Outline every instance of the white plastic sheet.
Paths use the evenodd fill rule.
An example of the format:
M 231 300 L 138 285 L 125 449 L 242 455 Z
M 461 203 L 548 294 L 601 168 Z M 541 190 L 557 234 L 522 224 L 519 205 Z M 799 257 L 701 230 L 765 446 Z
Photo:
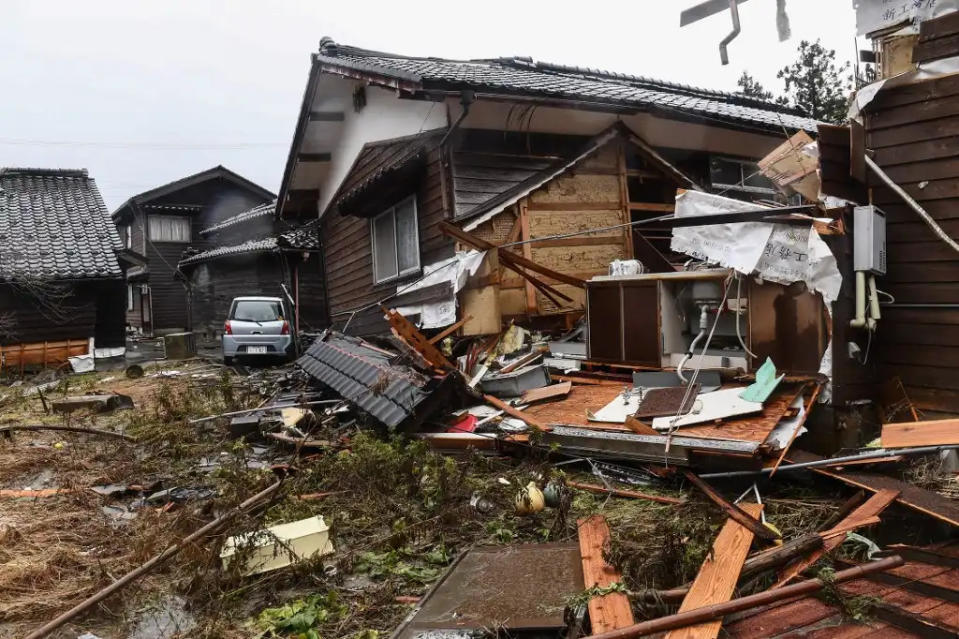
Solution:
M 397 294 L 406 294 L 445 282 L 450 282 L 452 289 L 451 297 L 443 301 L 399 307 L 396 310 L 403 315 L 420 315 L 420 328 L 429 329 L 439 328 L 453 324 L 456 320 L 456 294 L 464 287 L 469 276 L 475 275 L 486 255 L 485 251 L 458 252 L 451 258 L 425 266 L 423 278 L 412 285 L 402 285 L 397 288 Z

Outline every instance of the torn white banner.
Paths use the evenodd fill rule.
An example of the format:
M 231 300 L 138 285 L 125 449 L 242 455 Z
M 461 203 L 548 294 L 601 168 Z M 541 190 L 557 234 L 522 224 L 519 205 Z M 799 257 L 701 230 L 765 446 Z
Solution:
M 743 222 L 673 229 L 671 249 L 701 260 L 736 270 L 745 275 L 756 274 L 764 279 L 783 284 L 803 281 L 809 289 L 820 293 L 828 304 L 837 299 L 842 280 L 835 258 L 821 237 L 810 226 L 801 226 L 756 222 Z M 754 204 L 707 193 L 687 191 L 677 196 L 675 212 L 677 217 L 747 211 L 761 208 Z
M 485 251 L 458 252 L 451 258 L 425 266 L 423 278 L 411 285 L 402 285 L 397 288 L 397 294 L 406 294 L 445 282 L 451 283 L 451 294 L 448 299 L 415 305 L 398 307 L 396 311 L 405 316 L 412 315 L 420 315 L 419 326 L 424 329 L 433 329 L 450 325 L 456 321 L 456 295 L 465 285 L 468 277 L 476 273 L 486 255 Z

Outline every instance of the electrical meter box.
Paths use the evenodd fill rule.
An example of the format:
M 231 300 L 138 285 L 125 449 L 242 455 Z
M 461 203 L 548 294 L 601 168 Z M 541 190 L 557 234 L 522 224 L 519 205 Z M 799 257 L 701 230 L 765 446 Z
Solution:
M 855 207 L 853 220 L 854 248 L 853 262 L 855 271 L 867 272 L 876 275 L 885 275 L 887 266 L 886 247 L 886 221 L 885 214 L 875 206 L 869 205 Z

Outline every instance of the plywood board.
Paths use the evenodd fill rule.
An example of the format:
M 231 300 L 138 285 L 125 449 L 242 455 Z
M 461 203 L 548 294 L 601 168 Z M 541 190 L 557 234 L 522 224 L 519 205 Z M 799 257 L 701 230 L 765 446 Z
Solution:
M 595 587 L 604 588 L 621 581 L 623 577 L 614 567 L 607 563 L 604 557 L 604 550 L 609 542 L 609 529 L 605 519 L 600 514 L 577 520 L 580 550 L 582 560 L 584 583 L 586 590 Z M 598 634 L 629 626 L 634 623 L 629 601 L 625 593 L 615 592 L 593 597 L 587 602 L 592 634 Z
M 572 388 L 572 383 L 568 381 L 540 388 L 528 390 L 523 393 L 521 403 L 529 403 L 562 397 L 568 395 Z
M 653 428 L 659 430 L 668 430 L 674 427 L 690 426 L 736 416 L 761 412 L 763 408 L 763 403 L 746 401 L 739 396 L 744 388 L 736 387 L 724 389 L 710 393 L 700 394 L 697 398 L 691 413 L 677 418 L 673 416 L 655 418 L 652 422 Z
M 947 419 L 943 420 L 893 423 L 883 425 L 881 435 L 881 445 L 886 448 L 910 447 L 959 444 L 959 419 Z
M 730 518 L 725 524 L 713 544 L 712 552 L 708 555 L 680 607 L 679 613 L 709 605 L 729 601 L 732 597 L 743 565 L 754 537 L 753 533 Z M 713 639 L 718 636 L 722 625 L 722 619 L 669 631 L 665 639 Z M 759 518 L 763 507 L 759 504 L 744 504 L 740 507 L 752 517 Z
M 564 400 L 540 403 L 527 407 L 524 412 L 547 424 L 563 424 L 582 428 L 599 427 L 604 429 L 621 430 L 625 432 L 631 432 L 625 426 L 618 424 L 601 423 L 590 422 L 586 414 L 587 410 L 598 410 L 618 396 L 623 390 L 623 384 L 605 385 L 596 385 L 574 384 L 569 394 Z

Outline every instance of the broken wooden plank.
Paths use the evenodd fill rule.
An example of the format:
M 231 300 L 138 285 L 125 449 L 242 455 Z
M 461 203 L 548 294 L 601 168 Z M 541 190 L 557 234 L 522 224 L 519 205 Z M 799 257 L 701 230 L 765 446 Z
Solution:
M 684 503 L 684 499 L 648 494 L 635 491 L 610 488 L 598 485 L 572 481 L 568 481 L 567 485 L 571 487 L 596 493 L 608 494 L 615 496 L 648 500 L 660 503 L 676 505 Z
M 791 447 L 808 418 L 811 411 L 814 406 L 817 399 L 822 388 L 822 384 L 817 384 L 814 389 L 811 397 L 804 409 L 805 411 L 803 416 L 797 423 L 794 430 L 773 466 L 769 476 L 771 478 L 776 472 L 782 462 L 785 458 L 786 454 Z
M 520 266 L 566 284 L 585 289 L 585 281 L 550 269 L 528 259 L 504 249 L 499 249 L 499 256 L 502 263 L 508 266 L 513 270 L 519 272 L 514 266 Z M 442 232 L 464 243 L 480 250 L 490 250 L 498 247 L 461 229 L 454 225 L 444 221 L 439 226 Z M 525 276 L 524 272 L 520 274 Z
M 897 448 L 942 445 L 959 445 L 959 419 L 943 419 L 930 421 L 906 422 L 883 424 L 881 434 L 881 444 L 883 448 Z
M 497 398 L 487 394 L 483 396 L 488 403 L 503 411 L 509 415 L 522 421 L 532 428 L 544 432 L 549 432 L 551 428 L 534 417 L 519 410 Z
M 381 307 L 390 325 L 405 342 L 422 356 L 434 367 L 440 370 L 457 370 L 427 338 L 404 316 L 395 310 Z
M 899 495 L 899 491 L 887 490 L 880 491 L 854 510 L 838 525 L 832 529 L 837 530 L 844 526 L 850 529 L 860 527 L 887 508 Z M 838 535 L 826 537 L 829 531 L 822 533 L 824 540 L 823 547 L 813 552 L 807 557 L 798 559 L 784 568 L 780 573 L 777 581 L 771 588 L 779 588 L 783 586 L 821 558 L 825 554 L 837 548 L 845 540 L 845 535 Z
M 689 469 L 683 472 L 687 479 L 703 492 L 706 496 L 723 509 L 727 515 L 745 527 L 758 537 L 771 541 L 779 540 L 782 536 L 775 532 L 734 504 L 730 503 L 709 485 Z
M 525 404 L 560 397 L 564 397 L 569 394 L 572 388 L 572 382 L 566 381 L 557 384 L 553 384 L 542 388 L 530 389 L 524 392 L 521 398 L 521 402 Z
M 810 468 L 813 472 L 832 478 L 852 486 L 868 490 L 873 493 L 886 489 L 898 491 L 900 495 L 896 501 L 912 509 L 959 528 L 959 504 L 945 496 L 887 476 L 873 473 L 843 472 L 822 468 Z M 787 460 L 798 463 L 816 461 L 822 458 L 804 451 L 794 450 L 787 455 Z
M 729 518 L 721 530 L 679 609 L 680 613 L 715 604 L 729 601 L 732 597 L 741 571 L 754 537 L 751 531 L 734 520 Z M 720 632 L 722 620 L 716 620 L 671 631 L 666 635 L 666 639 L 715 639 Z M 742 508 L 752 517 L 759 517 L 763 507 L 759 504 L 744 504 Z
M 621 582 L 622 578 L 619 572 L 605 561 L 603 552 L 609 541 L 609 529 L 605 519 L 600 515 L 594 515 L 588 518 L 577 520 L 578 532 L 585 587 L 603 589 Z M 602 633 L 630 626 L 634 623 L 630 604 L 625 592 L 611 592 L 604 595 L 594 596 L 587 602 L 592 633 Z
M 436 344 L 452 334 L 467 322 L 474 318 L 472 315 L 467 315 L 444 330 L 440 333 L 428 339 L 431 344 Z

